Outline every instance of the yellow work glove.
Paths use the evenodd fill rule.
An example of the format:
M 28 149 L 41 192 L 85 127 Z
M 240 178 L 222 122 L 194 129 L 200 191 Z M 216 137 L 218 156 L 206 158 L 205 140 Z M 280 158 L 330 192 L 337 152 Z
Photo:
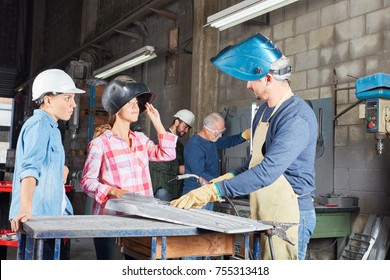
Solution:
M 196 208 L 200 208 L 210 202 L 221 200 L 219 193 L 215 184 L 208 184 L 193 190 L 177 199 L 170 202 L 171 205 L 176 207 L 181 208 L 187 209 L 191 207 Z
M 251 133 L 252 135 L 251 130 L 251 128 L 249 128 L 245 130 L 241 133 L 242 138 L 244 138 L 246 140 L 250 140 L 251 138 Z
M 210 182 L 214 183 L 224 181 L 222 180 L 230 179 L 236 176 L 231 172 L 229 172 L 225 174 L 211 180 Z

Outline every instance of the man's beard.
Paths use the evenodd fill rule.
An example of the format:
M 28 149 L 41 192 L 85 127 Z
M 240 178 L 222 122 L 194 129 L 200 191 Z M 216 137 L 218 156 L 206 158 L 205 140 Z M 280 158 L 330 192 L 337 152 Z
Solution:
M 185 133 L 184 131 L 177 131 L 177 128 L 176 131 L 176 135 L 180 137 L 182 137 L 186 134 Z
M 181 137 L 186 133 L 184 132 L 183 134 L 183 131 L 179 131 L 177 127 L 175 127 L 172 131 L 173 133 L 179 137 Z

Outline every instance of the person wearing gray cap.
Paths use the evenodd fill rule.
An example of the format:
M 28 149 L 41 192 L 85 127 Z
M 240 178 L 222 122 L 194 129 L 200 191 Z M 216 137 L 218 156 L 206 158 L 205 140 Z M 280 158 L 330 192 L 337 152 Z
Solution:
M 160 161 L 173 160 L 176 156 L 175 149 L 177 136 L 166 131 L 162 124 L 158 110 L 151 104 L 155 96 L 145 84 L 137 82 L 127 76 L 120 76 L 108 83 L 102 94 L 102 105 L 109 114 L 110 118 L 108 124 L 96 128 L 94 137 L 88 146 L 88 152 L 81 181 L 81 186 L 88 195 L 94 199 L 92 210 L 94 215 L 116 214 L 116 212 L 104 208 L 109 198 L 119 198 L 129 192 L 147 196 L 153 196 L 153 192 L 149 170 L 149 161 Z M 94 242 L 97 259 L 122 259 L 121 254 L 115 238 L 94 238 Z M 144 133 L 130 130 L 130 125 L 138 120 L 139 114 L 144 111 L 156 130 L 158 137 L 158 144 L 149 139 Z
M 12 198 L 9 215 L 11 222 L 11 229 L 16 232 L 23 232 L 22 224 L 27 221 L 33 216 L 66 215 L 73 215 L 73 208 L 65 193 L 64 185 L 69 170 L 65 165 L 65 154 L 60 132 L 58 128 L 58 120 L 68 121 L 72 115 L 75 107 L 75 94 L 84 93 L 84 90 L 76 88 L 75 84 L 70 76 L 61 69 L 49 69 L 38 74 L 34 80 L 32 87 L 32 100 L 40 107 L 34 113 L 24 124 L 19 135 L 16 149 L 14 174 L 12 188 Z M 54 259 L 54 241 L 44 242 L 43 259 Z
M 184 174 L 184 145 L 179 141 L 177 141 L 176 148 L 176 159 L 166 162 L 150 162 L 150 169 L 154 193 L 154 196 L 159 199 L 165 201 L 170 201 L 173 199 L 177 198 L 182 194 L 183 182 L 180 180 L 173 180 L 177 175 Z M 172 124 L 167 130 L 179 137 L 182 137 L 187 134 L 194 124 L 195 120 L 194 114 L 190 110 L 182 109 L 174 114 Z
M 288 238 L 294 245 L 288 243 L 276 236 L 273 237 L 273 245 L 276 259 L 305 259 L 307 245 L 316 223 L 315 212 L 313 201 L 315 189 L 315 170 L 314 166 L 317 134 L 317 123 L 315 113 L 305 101 L 291 91 L 290 84 L 290 79 L 292 68 L 287 57 L 266 37 L 261 34 L 256 34 L 232 46 L 226 47 L 215 57 L 210 60 L 212 64 L 227 74 L 247 82 L 247 87 L 254 95 L 256 99 L 267 101 L 259 107 L 253 121 L 253 151 L 248 161 L 243 167 L 214 179 L 212 184 L 205 185 L 170 203 L 181 208 L 200 207 L 211 201 L 217 201 L 223 196 L 233 197 L 250 194 L 250 200 L 251 218 L 266 221 L 295 224 L 286 231 Z M 262 259 L 271 259 L 267 237 L 262 239 Z

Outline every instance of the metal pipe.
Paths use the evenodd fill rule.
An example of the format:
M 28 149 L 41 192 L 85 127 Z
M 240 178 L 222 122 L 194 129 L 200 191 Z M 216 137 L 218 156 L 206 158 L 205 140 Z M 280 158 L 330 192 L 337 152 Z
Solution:
M 272 234 L 270 234 L 269 236 L 268 234 L 269 248 L 270 246 L 271 259 L 274 260 L 275 260 L 274 248 L 273 247 Z
M 336 88 L 337 92 L 339 90 L 346 90 L 355 89 L 355 86 L 350 86 L 352 87 L 344 87 Z
M 349 106 L 345 109 L 336 115 L 335 114 L 334 120 L 336 120 L 341 116 L 350 110 L 364 101 L 365 100 L 360 100 L 358 101 L 357 101 L 353 104 Z
M 190 178 L 194 178 L 199 179 L 199 178 L 200 177 L 195 174 L 181 174 L 183 175 L 178 175 L 174 178 L 169 181 L 169 182 L 175 179 L 177 180 L 181 180 Z
M 334 116 L 333 119 L 332 123 L 333 129 L 333 145 L 332 149 L 333 157 L 333 168 L 334 168 L 336 162 L 335 157 L 335 150 L 336 136 L 335 129 L 336 127 L 337 119 L 351 109 L 360 103 L 361 101 L 358 102 L 348 107 L 344 110 L 338 114 L 336 114 L 337 110 L 337 94 L 339 90 L 348 90 L 356 88 L 354 87 L 343 87 L 337 88 L 338 83 L 336 70 L 334 67 L 333 72 L 334 75 L 333 86 L 332 105 L 333 109 L 332 116 Z M 334 193 L 335 177 L 334 173 L 335 173 L 333 169 L 332 175 L 332 193 Z
M 333 171 L 332 174 L 332 194 L 334 193 L 335 177 L 334 172 L 335 174 L 334 168 L 336 160 L 335 159 L 335 148 L 336 138 L 335 133 L 336 123 L 337 119 L 333 117 L 332 124 L 333 139 L 332 152 Z M 336 69 L 334 67 L 333 71 L 334 75 L 333 85 L 332 104 L 332 116 L 335 116 L 337 111 L 337 83 L 338 85 Z

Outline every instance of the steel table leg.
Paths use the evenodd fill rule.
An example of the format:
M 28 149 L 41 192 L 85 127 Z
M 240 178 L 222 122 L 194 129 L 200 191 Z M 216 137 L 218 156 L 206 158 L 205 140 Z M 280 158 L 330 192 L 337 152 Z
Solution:
M 260 240 L 260 234 L 255 234 L 257 233 L 253 234 L 253 259 L 256 260 L 260 260 L 261 258 Z
M 156 260 L 156 256 L 157 242 L 157 237 L 153 236 L 155 237 L 152 237 L 151 252 L 151 260 Z
M 274 248 L 273 247 L 272 235 L 268 235 L 269 244 L 271 256 L 272 261 L 273 260 L 275 260 Z
M 17 260 L 23 260 L 25 259 L 26 243 L 26 236 L 25 234 L 17 233 L 18 239 L 17 256 Z
M 24 254 L 24 259 L 27 260 L 33 260 L 34 258 L 34 251 L 35 247 L 34 245 L 35 241 L 32 237 L 26 236 L 26 240 Z
M 161 251 L 161 258 L 162 260 L 166 260 L 166 252 L 167 238 L 164 236 L 162 236 Z
M 249 252 L 250 248 L 249 245 L 250 241 L 250 237 L 248 233 L 244 234 L 244 242 L 245 246 L 244 255 L 244 259 L 247 260 L 249 259 Z
M 36 247 L 34 251 L 33 249 L 33 253 L 34 259 L 39 260 L 43 260 L 44 248 L 44 244 L 45 240 L 41 239 L 37 239 L 36 242 Z M 34 239 L 32 239 L 32 242 L 34 242 Z
M 54 260 L 60 260 L 61 258 L 61 240 L 62 239 L 59 238 L 55 239 L 54 252 Z

